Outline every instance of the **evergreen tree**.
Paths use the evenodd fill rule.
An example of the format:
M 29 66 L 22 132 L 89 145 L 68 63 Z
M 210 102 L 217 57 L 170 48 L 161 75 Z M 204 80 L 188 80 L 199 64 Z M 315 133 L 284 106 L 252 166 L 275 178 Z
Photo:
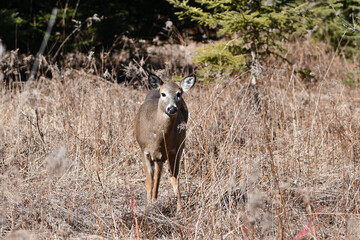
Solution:
M 192 3 L 186 0 L 167 0 L 174 6 L 182 10 L 177 13 L 180 19 L 190 17 L 191 19 L 211 28 L 218 28 L 220 33 L 233 36 L 234 34 L 238 35 L 241 40 L 231 44 L 234 49 L 235 44 L 243 50 L 230 53 L 241 54 L 250 61 L 251 83 L 253 89 L 255 101 L 257 102 L 257 83 L 256 79 L 259 72 L 259 64 L 265 55 L 278 55 L 278 52 L 284 50 L 281 45 L 281 41 L 286 39 L 289 33 L 297 31 L 305 26 L 302 20 L 306 12 L 305 4 L 299 4 L 295 1 L 273 0 L 220 0 L 216 1 L 210 0 L 196 0 Z
M 316 39 L 323 42 L 329 42 L 335 50 L 338 46 L 342 47 L 346 57 L 349 58 L 358 54 L 360 43 L 359 33 L 360 29 L 358 25 L 360 21 L 360 0 L 338 0 L 334 1 L 324 0 L 319 1 L 315 1 L 312 9 L 313 19 L 316 21 L 309 22 L 309 28 L 317 29 L 312 36 Z

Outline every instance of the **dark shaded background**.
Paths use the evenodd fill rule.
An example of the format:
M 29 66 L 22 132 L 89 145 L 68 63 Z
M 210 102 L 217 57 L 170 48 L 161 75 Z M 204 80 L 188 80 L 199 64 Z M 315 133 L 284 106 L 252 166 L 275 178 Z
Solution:
M 40 0 L 13 0 L 11 1 L 1 1 L 0 6 L 0 37 L 8 50 L 12 50 L 18 48 L 21 53 L 30 54 L 35 54 L 38 50 L 44 35 L 45 30 L 53 8 L 58 7 L 58 12 L 57 18 L 47 49 L 47 53 L 53 54 L 70 34 L 71 35 L 62 48 L 62 53 L 69 52 L 75 50 L 86 52 L 93 48 L 97 49 L 102 48 L 106 50 L 113 46 L 114 41 L 120 36 L 124 35 L 131 38 L 140 39 L 146 39 L 150 40 L 157 36 L 161 39 L 167 36 L 161 34 L 167 20 L 171 20 L 180 32 L 185 28 L 197 28 L 196 24 L 189 21 L 179 21 L 174 13 L 176 10 L 166 1 L 133 0 L 129 1 L 120 0 L 60 0 L 56 1 Z M 84 22 L 88 18 L 95 15 L 102 19 L 100 22 L 93 21 L 91 26 Z M 80 30 L 71 34 L 79 23 L 83 23 Z

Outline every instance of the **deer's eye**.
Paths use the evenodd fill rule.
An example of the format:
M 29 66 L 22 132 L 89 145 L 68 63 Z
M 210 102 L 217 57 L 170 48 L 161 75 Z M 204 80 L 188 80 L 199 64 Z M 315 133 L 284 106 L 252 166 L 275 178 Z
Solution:
M 162 97 L 166 97 L 166 95 L 164 92 L 162 93 L 161 94 Z
M 177 92 L 177 94 L 176 94 L 179 99 L 181 96 L 181 92 Z

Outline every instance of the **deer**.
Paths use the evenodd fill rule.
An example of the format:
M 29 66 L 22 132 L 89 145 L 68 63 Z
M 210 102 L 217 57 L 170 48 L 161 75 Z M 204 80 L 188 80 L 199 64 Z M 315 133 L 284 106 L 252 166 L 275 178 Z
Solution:
M 186 103 L 182 97 L 183 93 L 188 92 L 194 85 L 196 81 L 195 75 L 190 75 L 186 77 L 181 81 L 180 85 L 174 82 L 165 82 L 151 72 L 148 76 L 148 82 L 151 89 L 138 111 L 135 118 L 135 132 L 136 138 L 141 150 L 144 171 L 146 176 L 146 191 L 147 195 L 146 202 L 146 206 L 157 199 L 160 180 L 164 163 L 168 160 L 171 177 L 171 183 L 177 199 L 177 211 L 182 210 L 181 197 L 179 187 L 179 171 L 180 161 L 185 144 L 186 132 L 186 126 L 188 119 L 188 111 Z

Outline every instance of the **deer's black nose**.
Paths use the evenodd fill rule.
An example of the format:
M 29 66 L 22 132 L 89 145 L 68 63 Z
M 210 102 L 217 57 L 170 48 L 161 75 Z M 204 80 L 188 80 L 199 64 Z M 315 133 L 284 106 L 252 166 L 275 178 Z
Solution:
M 172 115 L 176 114 L 178 110 L 176 106 L 169 106 L 167 109 L 167 113 L 171 115 Z

